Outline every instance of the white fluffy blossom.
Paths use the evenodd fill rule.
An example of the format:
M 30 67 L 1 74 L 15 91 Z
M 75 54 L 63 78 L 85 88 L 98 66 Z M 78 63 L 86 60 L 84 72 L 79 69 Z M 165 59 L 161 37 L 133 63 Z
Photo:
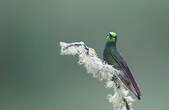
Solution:
M 106 85 L 104 86 L 107 88 L 112 88 L 114 89 L 114 93 L 113 95 L 111 94 L 107 95 L 108 102 L 113 104 L 115 110 L 132 110 L 131 106 L 134 101 L 134 100 L 129 93 L 129 92 L 124 86 L 119 79 L 117 75 L 118 71 L 111 65 L 109 65 L 104 62 L 99 58 L 98 58 L 96 53 L 94 49 L 93 48 L 89 48 L 82 42 L 78 42 L 70 43 L 60 42 L 61 50 L 61 55 L 76 55 L 80 58 L 79 59 L 78 63 L 86 68 L 87 72 L 92 74 L 94 78 L 97 78 L 102 80 L 105 81 Z M 115 80 L 111 81 L 112 78 L 113 76 Z

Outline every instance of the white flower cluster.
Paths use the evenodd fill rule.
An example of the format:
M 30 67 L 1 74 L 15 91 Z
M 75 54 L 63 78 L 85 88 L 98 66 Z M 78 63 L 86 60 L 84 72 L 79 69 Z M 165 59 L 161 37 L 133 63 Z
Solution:
M 98 58 L 96 53 L 94 49 L 92 48 L 88 48 L 83 42 L 79 42 L 69 43 L 60 42 L 61 50 L 61 55 L 77 55 L 79 58 L 79 64 L 84 66 L 87 70 L 87 72 L 92 74 L 94 76 L 92 77 L 98 78 L 102 80 L 106 81 L 106 88 L 113 88 L 114 90 L 114 95 L 109 94 L 107 97 L 108 101 L 113 104 L 115 110 L 132 110 L 131 106 L 134 101 L 134 99 L 129 95 L 129 91 L 126 90 L 126 89 L 116 75 L 118 72 L 118 70 L 117 70 L 112 66 L 105 63 L 100 59 Z M 113 76 L 114 77 L 115 77 L 113 81 L 111 80 Z

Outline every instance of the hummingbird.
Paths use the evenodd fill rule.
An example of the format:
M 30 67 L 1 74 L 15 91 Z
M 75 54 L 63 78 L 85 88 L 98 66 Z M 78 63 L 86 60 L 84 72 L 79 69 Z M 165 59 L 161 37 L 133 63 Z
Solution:
M 103 59 L 105 62 L 106 63 L 113 66 L 116 69 L 120 71 L 117 76 L 118 76 L 120 80 L 140 101 L 141 97 L 141 93 L 137 84 L 127 64 L 123 57 L 121 55 L 116 46 L 117 40 L 117 34 L 114 32 L 109 32 L 107 36 L 106 37 L 106 43 L 103 54 Z

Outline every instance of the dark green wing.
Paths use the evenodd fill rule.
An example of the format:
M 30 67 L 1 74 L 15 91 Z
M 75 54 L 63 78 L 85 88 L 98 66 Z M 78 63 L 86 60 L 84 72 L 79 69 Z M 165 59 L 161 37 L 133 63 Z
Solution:
M 126 62 L 120 54 L 116 48 L 114 51 L 109 53 L 109 55 L 104 55 L 104 60 L 109 64 L 113 65 L 116 69 L 121 70 L 121 71 L 118 75 L 120 79 L 126 87 L 134 93 L 138 98 L 139 99 L 140 99 L 141 93 L 138 87 L 136 82 L 133 77 L 130 70 L 129 70 L 128 66 Z

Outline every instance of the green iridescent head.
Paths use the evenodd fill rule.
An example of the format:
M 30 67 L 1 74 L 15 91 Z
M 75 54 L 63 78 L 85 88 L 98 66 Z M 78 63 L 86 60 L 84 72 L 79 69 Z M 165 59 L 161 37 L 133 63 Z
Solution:
M 107 42 L 111 42 L 115 43 L 117 40 L 117 34 L 114 32 L 109 32 L 106 38 L 107 40 Z

